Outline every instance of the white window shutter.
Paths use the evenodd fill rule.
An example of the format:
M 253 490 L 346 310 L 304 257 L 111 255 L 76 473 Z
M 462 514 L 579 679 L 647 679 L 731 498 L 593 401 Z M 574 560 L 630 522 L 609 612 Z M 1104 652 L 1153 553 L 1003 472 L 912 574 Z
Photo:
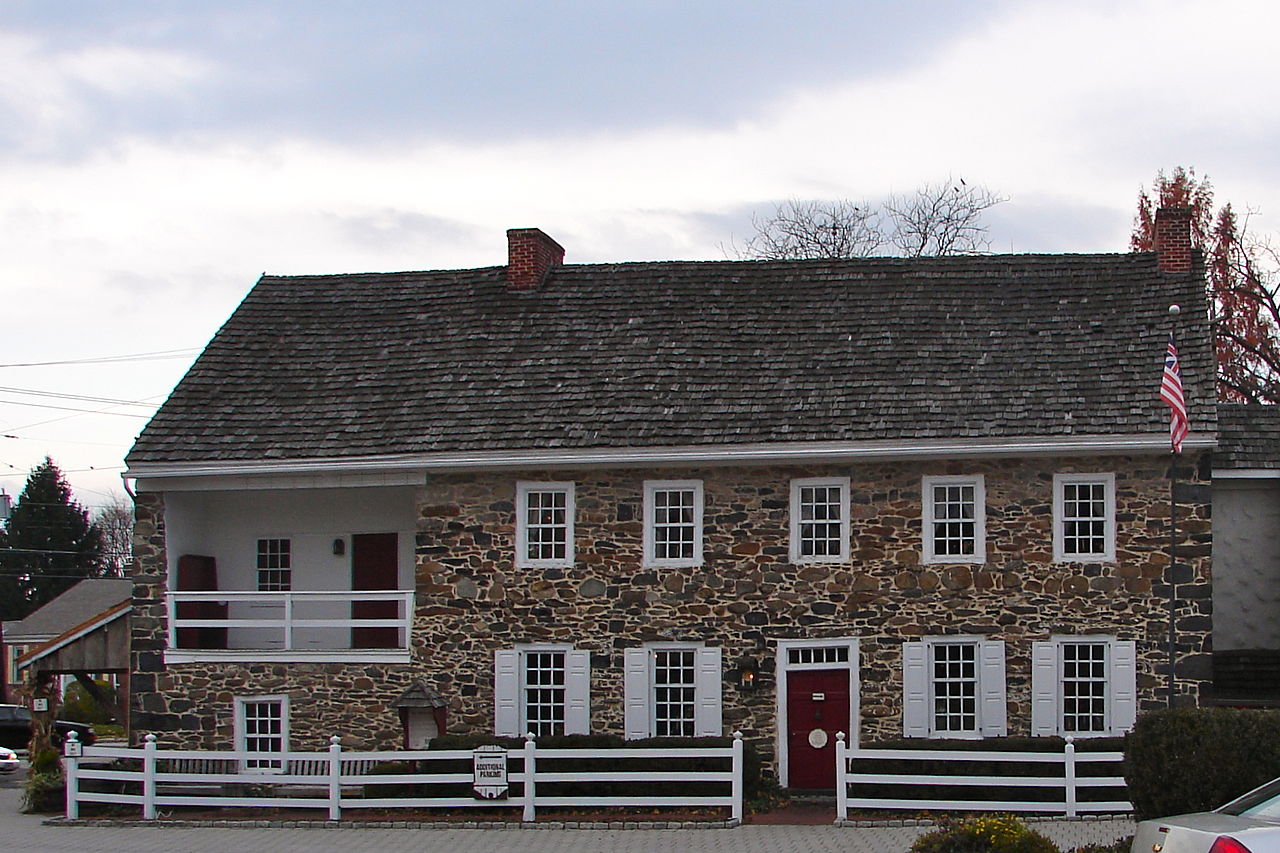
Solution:
M 1109 683 L 1111 700 L 1110 717 L 1110 734 L 1121 735 L 1131 729 L 1136 721 L 1137 711 L 1136 682 L 1136 643 L 1132 641 L 1117 641 L 1111 644 L 1111 667 Z
M 520 657 L 519 652 L 513 649 L 495 650 L 494 700 L 495 704 L 494 721 L 494 733 L 498 736 L 518 737 L 524 735 L 519 730 L 521 726 L 519 715 L 519 673 Z
M 565 734 L 588 734 L 590 726 L 590 702 L 589 698 L 590 680 L 590 652 L 579 650 L 570 650 L 565 653 L 566 662 L 565 707 Z
M 626 739 L 637 739 L 649 737 L 651 733 L 651 725 L 649 671 L 650 652 L 645 647 L 625 648 L 623 657 L 624 675 L 624 735 Z
M 929 733 L 927 650 L 924 642 L 909 642 L 903 644 L 903 729 L 905 737 L 927 737 Z
M 978 685 L 981 707 L 981 734 L 985 737 L 1001 737 L 1007 735 L 1007 715 L 1005 661 L 1005 646 L 1003 641 L 994 640 L 978 642 L 979 670 Z
M 697 649 L 695 677 L 695 735 L 699 737 L 720 737 L 723 732 L 721 711 L 723 682 L 721 661 L 723 652 L 718 646 Z
M 1031 685 L 1032 691 L 1031 724 L 1031 732 L 1033 736 L 1053 736 L 1059 733 L 1058 706 L 1059 689 L 1058 664 L 1058 645 L 1052 642 L 1037 642 L 1032 644 L 1032 671 Z

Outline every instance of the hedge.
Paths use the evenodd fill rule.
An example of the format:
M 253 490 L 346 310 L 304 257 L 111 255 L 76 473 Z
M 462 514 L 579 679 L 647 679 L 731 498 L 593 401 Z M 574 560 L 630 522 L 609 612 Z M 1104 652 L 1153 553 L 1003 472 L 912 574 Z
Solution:
M 955 762 L 942 760 L 928 763 L 903 759 L 867 757 L 865 751 L 857 764 L 857 772 L 865 773 L 920 775 L 921 783 L 911 785 L 893 785 L 892 792 L 895 797 L 920 800 L 937 799 L 990 800 L 994 805 L 1007 800 L 1061 802 L 1062 791 L 1051 787 L 1031 788 L 986 784 L 977 786 L 931 785 L 928 781 L 929 776 L 1050 776 L 1062 774 L 1062 766 L 994 760 Z M 867 751 L 882 749 L 932 751 L 964 751 L 1063 754 L 1065 739 L 1058 737 L 1024 737 L 1008 736 L 982 739 L 933 739 L 905 738 L 879 742 L 866 746 Z M 1088 761 L 1088 754 L 1094 752 L 1120 752 L 1123 748 L 1123 739 L 1116 737 L 1076 739 L 1077 773 L 1079 777 L 1116 775 L 1115 765 Z M 1114 788 L 1079 788 L 1078 796 L 1081 803 L 1115 800 Z M 850 785 L 850 796 L 874 798 L 886 795 L 883 786 L 867 783 Z
M 654 749 L 654 757 L 643 769 L 681 771 L 726 769 L 726 759 L 673 757 L 669 750 L 681 748 L 729 747 L 733 738 L 678 738 L 670 737 L 627 740 L 615 735 L 567 735 L 538 738 L 539 749 L 589 749 L 605 751 L 622 748 Z M 660 783 L 628 782 L 597 782 L 569 783 L 541 783 L 538 790 L 545 796 L 710 795 L 727 795 L 727 783 L 711 782 Z M 522 749 L 525 739 L 484 735 L 443 735 L 432 739 L 428 750 L 470 750 L 482 745 L 497 745 L 510 749 Z M 743 742 L 744 799 L 750 802 L 769 795 L 772 786 L 763 777 L 761 757 L 751 744 Z M 368 796 L 466 796 L 470 794 L 470 785 L 402 786 L 376 785 Z M 600 758 L 539 759 L 539 767 L 564 772 L 581 771 L 609 771 L 618 767 L 617 759 Z M 470 760 L 433 763 L 431 773 L 471 773 Z M 416 772 L 409 762 L 397 762 L 375 768 L 375 773 L 392 775 Z M 511 796 L 519 796 L 521 785 L 513 782 Z
M 1142 819 L 1209 810 L 1218 807 L 1280 774 L 1280 711 L 1219 708 L 1181 708 L 1157 711 L 1141 716 L 1126 740 L 1125 778 L 1137 818 Z

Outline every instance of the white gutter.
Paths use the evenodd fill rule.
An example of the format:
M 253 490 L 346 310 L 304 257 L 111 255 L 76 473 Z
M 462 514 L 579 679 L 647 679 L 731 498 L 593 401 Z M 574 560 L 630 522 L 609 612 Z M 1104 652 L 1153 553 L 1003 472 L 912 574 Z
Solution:
M 1133 434 L 1108 436 L 1073 436 L 1019 439 L 956 439 L 925 441 L 866 441 L 766 443 L 735 445 L 696 445 L 661 447 L 538 449 L 457 452 L 358 457 L 253 461 L 141 463 L 131 467 L 121 476 L 127 479 L 161 480 L 175 478 L 280 475 L 392 474 L 397 472 L 438 473 L 472 470 L 489 471 L 531 468 L 555 468 L 720 465 L 874 461 L 943 458 L 1013 457 L 1079 455 L 1151 455 L 1169 452 L 1169 439 L 1163 435 Z M 1184 452 L 1213 448 L 1217 441 L 1211 436 L 1190 436 L 1184 443 Z
M 1211 478 L 1224 480 L 1245 479 L 1280 479 L 1280 469 L 1213 469 Z

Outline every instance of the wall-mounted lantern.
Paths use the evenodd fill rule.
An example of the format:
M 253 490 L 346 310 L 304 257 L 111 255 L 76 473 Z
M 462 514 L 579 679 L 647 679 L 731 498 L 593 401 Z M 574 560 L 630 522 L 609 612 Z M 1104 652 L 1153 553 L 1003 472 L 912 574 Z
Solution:
M 759 673 L 759 668 L 758 664 L 754 658 L 744 657 L 738 662 L 737 669 L 737 679 L 738 687 L 745 692 L 756 689 Z
M 346 543 L 344 538 L 334 538 L 332 545 L 332 551 L 335 556 L 343 556 L 346 551 Z

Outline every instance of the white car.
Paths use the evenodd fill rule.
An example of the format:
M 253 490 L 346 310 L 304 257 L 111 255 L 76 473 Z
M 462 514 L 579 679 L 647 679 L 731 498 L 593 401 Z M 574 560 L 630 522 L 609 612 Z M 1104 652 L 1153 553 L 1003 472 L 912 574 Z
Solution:
M 1280 853 L 1280 778 L 1277 778 L 1212 811 L 1175 816 L 1139 822 L 1130 853 Z
M 11 773 L 17 771 L 20 765 L 18 757 L 15 752 L 7 748 L 0 747 L 0 773 Z

